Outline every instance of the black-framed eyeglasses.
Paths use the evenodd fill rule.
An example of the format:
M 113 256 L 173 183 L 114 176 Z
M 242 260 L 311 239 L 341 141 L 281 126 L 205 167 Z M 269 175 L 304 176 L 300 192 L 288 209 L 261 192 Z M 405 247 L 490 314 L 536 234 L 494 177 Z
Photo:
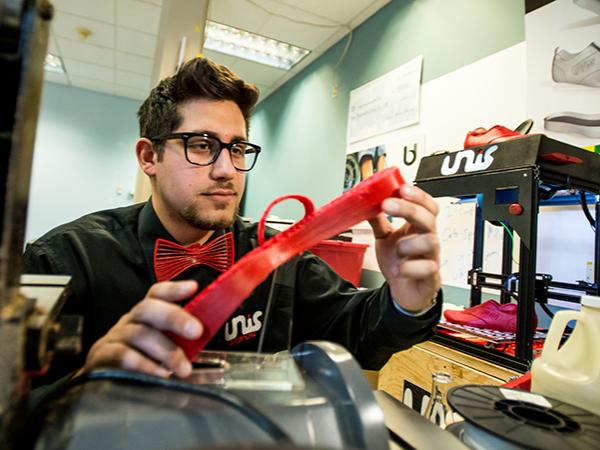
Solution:
M 179 132 L 156 136 L 149 139 L 158 142 L 173 139 L 181 139 L 183 143 L 186 160 L 191 164 L 201 166 L 207 166 L 213 164 L 219 157 L 222 151 L 225 147 L 229 152 L 232 163 L 235 169 L 246 172 L 251 170 L 254 166 L 261 150 L 260 146 L 243 141 L 236 141 L 229 143 L 224 143 L 218 138 L 207 133 L 183 132 Z

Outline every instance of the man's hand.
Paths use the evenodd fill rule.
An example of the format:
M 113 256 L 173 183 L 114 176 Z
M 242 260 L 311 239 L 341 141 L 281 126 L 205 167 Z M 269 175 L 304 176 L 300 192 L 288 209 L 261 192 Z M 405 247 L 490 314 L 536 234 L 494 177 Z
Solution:
M 99 367 L 113 367 L 141 372 L 166 378 L 172 372 L 182 378 L 191 375 L 192 367 L 182 349 L 164 335 L 162 331 L 170 331 L 188 339 L 197 339 L 202 335 L 203 327 L 197 319 L 177 305 L 170 303 L 183 300 L 191 296 L 198 288 L 196 281 L 181 281 L 177 282 L 162 282 L 154 284 L 148 291 L 145 298 L 120 319 L 110 330 L 91 347 L 84 366 L 81 371 L 86 372 Z
M 382 204 L 383 212 L 370 221 L 376 240 L 376 253 L 379 266 L 390 287 L 392 296 L 399 306 L 410 312 L 418 312 L 428 307 L 441 286 L 441 279 L 439 271 L 439 240 L 436 229 L 436 218 L 438 211 L 438 206 L 430 195 L 416 187 L 404 184 L 400 190 L 401 198 L 387 198 Z M 384 213 L 390 216 L 403 218 L 407 221 L 401 228 L 395 229 L 387 220 Z

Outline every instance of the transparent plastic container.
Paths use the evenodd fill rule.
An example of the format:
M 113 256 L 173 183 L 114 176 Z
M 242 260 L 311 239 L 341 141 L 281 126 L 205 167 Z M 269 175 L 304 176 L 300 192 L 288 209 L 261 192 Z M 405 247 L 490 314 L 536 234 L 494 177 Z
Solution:
M 555 315 L 548 333 L 541 356 L 533 362 L 531 370 L 532 376 L 531 391 L 545 395 L 581 407 L 600 416 L 600 297 L 590 296 L 583 296 L 581 300 L 581 311 L 561 311 Z M 562 336 L 567 325 L 571 320 L 576 322 L 575 328 L 564 344 L 559 348 Z
M 453 378 L 449 373 L 443 372 L 432 372 L 432 381 L 431 396 L 423 413 L 423 415 L 435 424 L 443 428 L 450 424 L 447 422 L 447 414 L 448 412 L 446 396 Z

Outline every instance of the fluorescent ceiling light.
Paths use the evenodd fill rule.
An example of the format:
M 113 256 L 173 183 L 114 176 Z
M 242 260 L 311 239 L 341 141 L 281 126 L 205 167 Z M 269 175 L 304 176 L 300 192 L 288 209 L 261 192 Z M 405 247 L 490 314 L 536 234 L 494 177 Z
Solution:
M 51 72 L 60 73 L 65 73 L 64 65 L 60 56 L 55 55 L 48 53 L 45 58 L 44 69 Z
M 309 50 L 236 28 L 206 20 L 204 48 L 261 63 L 267 65 L 289 70 L 308 54 Z

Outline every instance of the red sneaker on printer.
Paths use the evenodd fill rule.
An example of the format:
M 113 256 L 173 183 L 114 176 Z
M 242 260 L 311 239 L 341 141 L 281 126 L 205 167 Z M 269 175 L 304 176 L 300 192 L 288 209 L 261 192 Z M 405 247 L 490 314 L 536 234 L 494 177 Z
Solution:
M 443 315 L 447 321 L 457 324 L 495 330 L 515 333 L 517 326 L 517 304 L 512 303 L 500 304 L 494 300 L 488 300 L 473 307 L 462 310 L 446 310 Z M 534 314 L 534 328 L 537 327 L 537 318 Z
M 516 127 L 514 131 L 501 125 L 496 125 L 489 129 L 479 127 L 472 131 L 468 132 L 464 142 L 464 149 L 476 146 L 481 146 L 522 137 L 529 132 L 533 124 L 532 119 L 527 119 Z

